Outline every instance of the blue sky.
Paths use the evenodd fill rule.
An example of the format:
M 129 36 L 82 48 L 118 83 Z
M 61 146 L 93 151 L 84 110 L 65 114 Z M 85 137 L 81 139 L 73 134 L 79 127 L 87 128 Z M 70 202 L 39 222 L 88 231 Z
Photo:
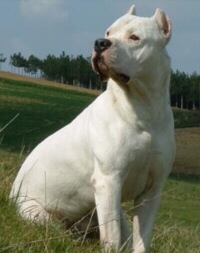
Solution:
M 85 56 L 90 56 L 95 39 L 103 36 L 106 29 L 114 21 L 125 13 L 133 3 L 136 7 L 137 16 L 152 16 L 158 7 L 164 10 L 171 19 L 173 27 L 173 33 L 172 38 L 168 46 L 168 51 L 172 60 L 172 67 L 174 70 L 178 69 L 187 73 L 191 73 L 195 71 L 200 74 L 200 0 L 100 0 L 0 0 L 0 53 L 2 53 L 8 58 L 7 63 L 3 65 L 3 70 L 11 70 L 8 64 L 10 55 L 14 53 L 20 52 L 27 57 L 31 54 L 33 54 L 40 58 L 46 57 L 49 53 L 58 55 L 63 51 L 70 55 L 82 54 Z

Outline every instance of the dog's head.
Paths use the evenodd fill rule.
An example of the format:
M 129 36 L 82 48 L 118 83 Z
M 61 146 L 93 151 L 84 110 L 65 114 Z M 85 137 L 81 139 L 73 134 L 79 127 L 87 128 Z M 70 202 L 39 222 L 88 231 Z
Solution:
M 162 10 L 158 9 L 152 17 L 148 18 L 139 17 L 135 15 L 135 9 L 133 5 L 125 16 L 123 16 L 113 23 L 107 30 L 104 38 L 97 39 L 94 44 L 94 49 L 92 55 L 92 65 L 94 70 L 99 73 L 102 80 L 106 81 L 110 78 L 121 84 L 126 84 L 134 80 L 143 76 L 143 78 L 148 78 L 148 74 L 154 72 L 154 68 L 163 64 L 163 59 L 168 58 L 164 49 L 170 38 L 171 34 L 171 24 L 168 18 Z

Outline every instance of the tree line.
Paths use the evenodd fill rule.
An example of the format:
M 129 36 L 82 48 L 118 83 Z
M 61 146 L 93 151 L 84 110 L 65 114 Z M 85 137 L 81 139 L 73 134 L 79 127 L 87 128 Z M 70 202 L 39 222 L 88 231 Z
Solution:
M 175 107 L 177 107 L 183 109 L 195 110 L 200 109 L 200 75 L 199 75 L 195 72 L 189 75 L 184 72 L 179 71 L 177 70 L 176 72 L 172 71 L 171 78 L 170 94 L 171 98 L 171 105 Z
M 40 59 L 34 55 L 30 55 L 27 59 L 20 52 L 12 54 L 10 57 L 11 72 L 13 72 L 24 75 L 29 75 L 33 77 L 39 77 L 54 81 L 92 89 L 104 89 L 105 87 L 94 72 L 91 67 L 91 58 L 86 56 L 86 58 L 81 55 L 75 57 L 72 55 L 67 55 L 64 51 L 58 56 L 50 54 L 44 59 Z M 172 71 L 170 93 L 171 91 L 171 105 L 179 108 L 193 110 L 200 109 L 200 76 L 195 71 L 191 74 L 187 74 L 184 72 L 178 71 Z M 0 53 L 0 65 L 6 61 L 6 58 Z
M 39 77 L 58 82 L 87 88 L 92 89 L 102 89 L 102 84 L 99 80 L 98 76 L 94 72 L 91 67 L 91 61 L 90 57 L 85 58 L 81 54 L 75 57 L 72 55 L 67 55 L 64 51 L 58 56 L 50 54 L 44 59 L 40 59 L 34 55 L 30 55 L 27 59 L 20 53 L 16 54 L 16 53 L 10 56 L 10 64 L 12 69 L 11 72 L 18 72 L 18 74 L 22 74 L 29 75 L 33 77 Z

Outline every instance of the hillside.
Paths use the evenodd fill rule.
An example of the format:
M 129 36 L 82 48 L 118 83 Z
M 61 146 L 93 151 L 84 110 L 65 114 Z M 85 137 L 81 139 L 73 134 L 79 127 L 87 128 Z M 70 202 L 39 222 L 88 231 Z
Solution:
M 4 148 L 12 150 L 19 151 L 22 147 L 30 150 L 39 142 L 47 136 L 71 121 L 90 103 L 96 98 L 96 95 L 90 93 L 85 93 L 82 89 L 70 86 L 70 88 L 61 86 L 61 88 L 55 83 L 50 82 L 38 83 L 39 80 L 32 80 L 28 82 L 25 77 L 23 81 L 17 79 L 12 75 L 12 79 L 2 78 L 0 75 L 0 128 L 2 128 L 11 120 L 18 115 L 14 122 L 7 127 L 3 132 L 3 139 L 1 145 Z
M 49 81 L 45 79 L 38 78 L 34 78 L 26 76 L 16 74 L 9 72 L 0 71 L 0 78 L 4 78 L 12 80 L 34 83 L 44 85 L 61 89 L 70 90 L 74 90 L 80 92 L 82 92 L 90 94 L 98 95 L 102 92 L 96 90 L 92 90 L 80 87 L 74 86 L 68 84 L 64 84 L 51 81 Z
M 193 127 L 189 128 L 180 128 L 175 130 L 175 134 L 177 150 L 176 157 L 173 170 L 174 173 L 190 175 L 196 175 L 200 176 L 200 127 Z

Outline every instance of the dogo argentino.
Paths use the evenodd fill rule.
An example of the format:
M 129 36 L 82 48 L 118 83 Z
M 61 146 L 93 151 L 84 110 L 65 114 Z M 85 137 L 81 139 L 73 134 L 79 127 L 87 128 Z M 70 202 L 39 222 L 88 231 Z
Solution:
M 104 38 L 100 38 L 95 41 L 92 57 L 93 68 L 107 84 L 107 90 L 102 94 L 68 125 L 49 137 L 37 146 L 24 162 L 14 182 L 11 192 L 10 197 L 15 200 L 21 215 L 26 219 L 42 222 L 48 220 L 54 214 L 58 217 L 64 217 L 70 222 L 76 222 L 96 206 L 101 241 L 103 248 L 106 252 L 112 249 L 118 251 L 131 241 L 131 250 L 135 253 L 149 252 L 153 224 L 159 204 L 162 187 L 171 170 L 175 155 L 174 126 L 172 113 L 169 102 L 170 69 L 170 59 L 165 48 L 170 39 L 171 33 L 171 24 L 168 18 L 162 10 L 157 9 L 154 15 L 149 18 L 136 16 L 134 5 L 127 13 L 112 24 L 107 30 Z M 120 203 L 134 199 L 133 218 L 133 234 L 130 230 Z

